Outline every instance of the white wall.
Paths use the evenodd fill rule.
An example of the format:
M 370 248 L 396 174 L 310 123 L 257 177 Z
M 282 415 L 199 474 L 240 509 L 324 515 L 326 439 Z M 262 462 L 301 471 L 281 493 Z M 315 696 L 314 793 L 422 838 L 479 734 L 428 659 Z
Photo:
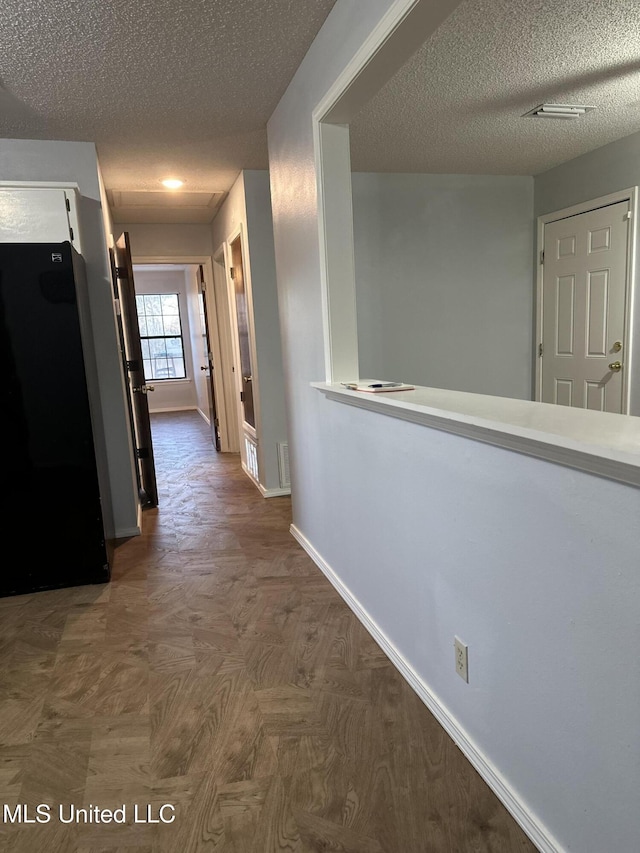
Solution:
M 131 251 L 134 258 L 164 257 L 211 256 L 212 252 L 210 226 L 197 224 L 125 224 L 114 224 L 116 236 L 125 231 L 129 233 L 131 244 Z
M 604 146 L 558 166 L 536 177 L 534 185 L 536 217 L 622 190 L 640 185 L 640 133 L 636 133 Z M 632 323 L 632 335 L 634 343 L 634 351 L 631 360 L 632 382 L 630 390 L 630 414 L 640 417 L 640 297 L 638 293 L 638 280 L 640 273 L 640 240 L 636 248 L 636 262 L 634 283 L 635 296 Z
M 264 476 L 263 483 L 267 489 L 276 489 L 280 487 L 277 444 L 287 441 L 285 394 L 278 303 L 269 178 L 268 171 L 244 170 L 244 182 L 249 256 L 255 323 L 256 350 L 259 369 L 259 386 L 262 433 Z
M 78 183 L 81 197 L 79 209 L 83 254 L 86 266 L 98 376 L 99 389 L 106 446 L 115 536 L 129 536 L 139 531 L 137 525 L 138 500 L 123 373 L 115 317 L 110 267 L 107 253 L 105 213 L 101 203 L 101 191 L 95 147 L 92 143 L 30 140 L 0 140 L 0 172 L 3 180 Z
M 253 303 L 253 315 L 257 363 L 252 366 L 257 377 L 257 392 L 256 423 L 259 439 L 259 475 L 261 484 L 266 491 L 280 489 L 277 444 L 287 440 L 284 386 L 273 241 L 269 178 L 267 171 L 248 170 L 241 173 L 213 222 L 212 232 L 214 252 L 241 226 L 245 233 L 248 252 L 244 260 L 246 277 L 249 283 L 248 292 Z
M 316 187 L 311 112 L 393 2 L 338 0 L 268 125 L 277 273 L 288 399 L 294 522 L 413 668 L 460 731 L 466 732 L 478 755 L 501 775 L 519 808 L 564 849 L 584 853 L 636 850 L 640 827 L 637 797 L 640 781 L 637 711 L 640 701 L 640 672 L 626 665 L 619 650 L 637 647 L 639 640 L 640 583 L 637 535 L 640 495 L 636 489 L 519 454 L 329 401 L 308 385 L 324 378 L 323 327 Z M 467 686 L 454 672 L 452 644 L 455 633 L 469 644 L 471 683 Z
M 359 359 L 361 377 L 396 379 L 420 385 L 532 400 L 533 374 L 533 182 L 532 178 L 465 175 L 391 174 L 354 173 L 352 177 Z
M 150 413 L 156 412 L 187 409 L 194 409 L 198 406 L 194 376 L 194 368 L 191 343 L 191 330 L 189 318 L 186 269 L 175 269 L 144 271 L 134 266 L 135 288 L 137 294 L 162 293 L 178 293 L 184 347 L 186 379 L 148 380 L 155 390 L 147 395 Z
M 214 254 L 218 251 L 232 234 L 241 226 L 246 228 L 246 214 L 244 184 L 244 173 L 241 172 L 220 208 L 213 221 L 211 228 L 211 238 Z

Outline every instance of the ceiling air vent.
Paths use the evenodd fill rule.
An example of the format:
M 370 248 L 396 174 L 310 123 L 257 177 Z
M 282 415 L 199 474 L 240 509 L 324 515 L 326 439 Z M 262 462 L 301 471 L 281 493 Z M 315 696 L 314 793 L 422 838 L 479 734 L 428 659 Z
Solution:
M 559 104 L 552 104 L 544 103 L 525 113 L 523 117 L 527 117 L 557 119 L 577 119 L 586 113 L 596 108 L 592 106 Z

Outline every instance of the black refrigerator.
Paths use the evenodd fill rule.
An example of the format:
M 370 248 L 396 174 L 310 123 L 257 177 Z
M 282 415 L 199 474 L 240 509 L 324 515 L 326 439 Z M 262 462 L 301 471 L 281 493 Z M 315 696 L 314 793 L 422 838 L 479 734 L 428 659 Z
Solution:
M 109 548 L 102 505 L 109 499 L 103 431 L 83 258 L 68 244 L 0 244 L 0 325 L 1 353 L 5 374 L 2 386 L 2 417 L 4 424 L 2 540 L 5 555 L 0 570 L 0 596 L 75 585 L 106 582 L 110 579 Z

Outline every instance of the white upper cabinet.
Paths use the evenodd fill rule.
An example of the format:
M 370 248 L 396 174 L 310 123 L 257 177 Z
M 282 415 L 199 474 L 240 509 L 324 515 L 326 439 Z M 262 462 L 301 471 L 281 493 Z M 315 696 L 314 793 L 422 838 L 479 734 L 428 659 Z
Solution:
M 0 184 L 0 242 L 18 242 L 33 243 L 70 241 L 74 248 L 81 254 L 81 245 L 77 211 L 78 203 L 78 190 L 72 187 L 29 186 L 5 185 Z

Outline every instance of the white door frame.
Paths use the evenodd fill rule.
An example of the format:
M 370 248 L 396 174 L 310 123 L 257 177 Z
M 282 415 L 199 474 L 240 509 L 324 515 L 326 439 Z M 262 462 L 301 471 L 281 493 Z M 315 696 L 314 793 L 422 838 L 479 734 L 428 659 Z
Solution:
M 261 412 L 259 394 L 260 385 L 255 335 L 255 327 L 253 305 L 251 269 L 246 232 L 241 222 L 230 233 L 223 244 L 231 329 L 234 352 L 236 398 L 241 459 L 245 471 L 253 481 L 247 465 L 245 435 L 249 435 L 256 444 L 259 476 L 258 481 L 264 470 L 263 452 L 260 439 L 261 431 Z M 253 380 L 252 382 L 255 429 L 244 420 L 244 410 L 240 398 L 242 383 L 234 282 L 229 272 L 232 266 L 231 246 L 238 238 L 240 239 L 247 310 L 250 354 Z
M 545 226 L 550 223 L 621 202 L 629 201 L 631 219 L 627 252 L 627 269 L 625 287 L 625 315 L 624 324 L 626 368 L 623 375 L 622 404 L 622 414 L 628 413 L 630 405 L 633 341 L 632 331 L 636 252 L 638 187 L 632 187 L 540 216 L 537 220 L 537 233 L 536 318 L 535 389 L 535 401 L 542 401 L 542 360 L 539 356 L 539 348 L 543 339 L 543 291 L 544 269 L 543 257 Z
M 211 342 L 216 388 L 216 402 L 220 432 L 221 451 L 226 453 L 230 451 L 229 436 L 229 429 L 227 413 L 229 393 L 222 368 L 223 361 L 221 347 L 224 339 L 221 328 L 222 318 L 217 308 L 215 292 L 212 260 L 210 256 L 188 256 L 184 255 L 161 256 L 136 256 L 132 258 L 133 265 L 146 264 L 177 264 L 202 265 L 205 273 L 205 281 L 210 282 L 210 286 L 205 289 L 205 297 L 210 316 L 215 318 L 215 326 L 217 333 Z

